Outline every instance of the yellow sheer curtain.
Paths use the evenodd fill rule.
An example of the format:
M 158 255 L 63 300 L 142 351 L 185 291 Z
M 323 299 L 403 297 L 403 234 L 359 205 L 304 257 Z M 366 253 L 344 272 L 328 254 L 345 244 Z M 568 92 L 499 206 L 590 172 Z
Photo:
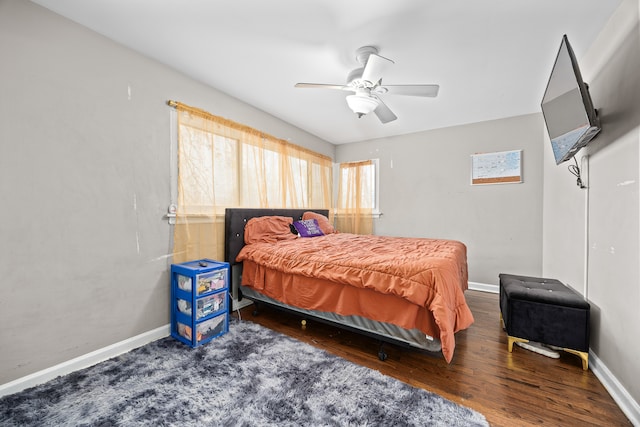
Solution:
M 290 143 L 249 127 L 181 103 L 169 101 L 178 111 L 178 198 L 174 236 L 174 263 L 203 258 L 224 260 L 224 210 L 229 207 L 274 208 L 318 208 L 331 209 L 332 163 L 330 158 Z
M 336 222 L 336 227 L 339 231 L 360 234 L 373 234 L 373 220 L 372 216 L 375 194 L 375 190 L 372 185 L 374 165 L 373 161 L 367 160 L 368 161 L 340 163 L 339 176 L 339 183 Z

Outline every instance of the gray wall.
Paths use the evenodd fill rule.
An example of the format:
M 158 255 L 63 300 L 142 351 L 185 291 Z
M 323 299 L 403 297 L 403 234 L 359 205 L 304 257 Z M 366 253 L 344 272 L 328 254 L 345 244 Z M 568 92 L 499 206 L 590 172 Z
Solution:
M 584 294 L 590 303 L 592 317 L 591 350 L 611 372 L 636 402 L 640 402 L 640 365 L 636 356 L 640 353 L 640 261 L 640 200 L 639 195 L 640 173 L 640 52 L 639 1 L 626 0 L 584 58 L 578 58 L 584 79 L 590 84 L 590 90 L 595 106 L 599 111 L 603 129 L 601 134 L 578 154 L 587 176 L 588 189 L 582 190 L 575 185 L 575 180 L 563 166 L 555 166 L 550 148 L 544 152 L 544 247 L 543 268 L 544 274 L 565 281 Z
M 140 55 L 27 1 L 0 0 L 0 198 L 3 204 L 0 215 L 0 385 L 169 323 L 169 275 L 172 229 L 163 218 L 169 204 L 171 189 L 170 109 L 165 102 L 170 99 L 185 102 L 334 157 L 334 146 Z
M 540 275 L 542 266 L 542 163 L 544 126 L 541 113 L 522 116 L 466 125 L 353 144 L 339 145 L 336 149 L 336 161 L 342 162 L 376 158 L 380 158 L 380 209 L 383 214 L 374 224 L 376 234 L 457 239 L 468 245 L 469 281 L 497 285 L 499 272 Z M 471 154 L 506 150 L 522 150 L 523 183 L 511 184 L 471 185 Z

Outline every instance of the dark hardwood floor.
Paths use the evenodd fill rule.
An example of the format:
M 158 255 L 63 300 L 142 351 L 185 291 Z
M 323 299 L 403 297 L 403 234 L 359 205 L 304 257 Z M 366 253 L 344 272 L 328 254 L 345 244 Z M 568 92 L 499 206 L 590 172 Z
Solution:
M 481 412 L 492 426 L 548 425 L 553 426 L 630 426 L 631 424 L 592 372 L 583 370 L 579 357 L 562 352 L 560 359 L 552 359 L 515 346 L 512 354 L 508 354 L 506 336 L 499 319 L 498 295 L 476 291 L 467 291 L 465 295 L 476 321 L 469 329 L 457 333 L 455 354 L 451 364 L 447 364 L 441 355 L 433 355 L 406 348 L 385 344 L 384 348 L 388 356 L 387 361 L 380 361 L 377 356 L 379 344 L 375 339 L 346 331 L 318 322 L 308 321 L 303 328 L 300 317 L 267 307 L 261 308 L 260 314 L 253 316 L 253 306 L 242 308 L 241 315 L 243 319 L 255 322 L 323 349 L 349 360 L 376 370 L 410 384 L 433 392 Z

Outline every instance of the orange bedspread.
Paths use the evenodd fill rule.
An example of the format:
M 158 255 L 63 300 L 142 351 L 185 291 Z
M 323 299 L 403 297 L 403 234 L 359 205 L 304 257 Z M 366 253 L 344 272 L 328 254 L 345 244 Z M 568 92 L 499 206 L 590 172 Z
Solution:
M 312 298 L 289 298 L 285 295 L 277 295 L 285 290 L 291 292 L 291 287 L 284 288 L 268 295 L 276 299 L 308 309 L 331 311 L 344 315 L 356 314 L 376 320 L 389 322 L 408 329 L 416 327 L 428 335 L 438 337 L 441 341 L 443 354 L 447 362 L 451 361 L 455 347 L 454 333 L 473 324 L 473 316 L 465 301 L 463 291 L 467 289 L 467 275 L 466 246 L 461 242 L 448 240 L 355 235 L 346 233 L 340 233 L 318 237 L 281 241 L 277 243 L 255 243 L 245 246 L 237 257 L 238 261 L 245 261 L 242 283 L 269 294 L 266 284 L 272 271 L 296 276 L 296 286 L 329 282 L 349 290 L 364 289 L 368 303 L 341 298 L 336 310 L 336 302 L 321 298 L 315 290 Z M 375 294 L 382 294 L 387 297 L 378 301 L 390 301 L 394 310 L 385 310 L 381 307 L 371 307 L 369 303 L 375 304 Z M 398 312 L 395 303 L 401 301 L 408 309 Z M 379 312 L 387 314 L 377 318 L 373 317 Z M 393 318 L 386 318 L 391 311 Z M 425 311 L 432 315 L 425 317 Z

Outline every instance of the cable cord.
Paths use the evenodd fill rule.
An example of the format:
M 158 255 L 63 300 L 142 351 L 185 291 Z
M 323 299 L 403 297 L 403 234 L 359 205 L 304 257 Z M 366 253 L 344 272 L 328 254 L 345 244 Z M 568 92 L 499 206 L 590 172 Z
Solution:
M 575 165 L 570 165 L 568 166 L 568 170 L 577 178 L 576 183 L 577 184 L 579 188 L 586 188 L 583 184 L 581 177 L 581 173 L 577 160 L 574 155 L 573 159 L 575 163 Z

